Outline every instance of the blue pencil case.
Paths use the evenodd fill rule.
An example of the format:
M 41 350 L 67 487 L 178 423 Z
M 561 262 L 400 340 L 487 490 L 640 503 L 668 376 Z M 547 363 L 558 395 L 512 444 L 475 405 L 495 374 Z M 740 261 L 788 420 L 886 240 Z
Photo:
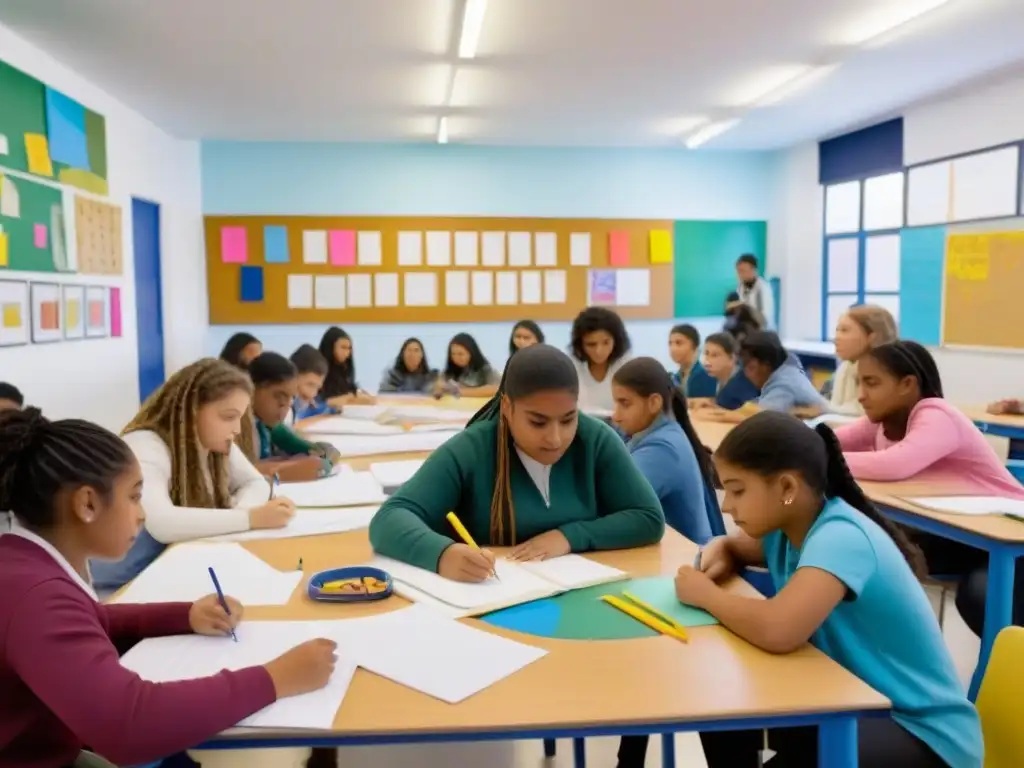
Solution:
M 310 599 L 319 601 L 345 603 L 365 602 L 385 599 L 393 595 L 393 579 L 387 572 L 370 566 L 354 566 L 326 570 L 315 574 L 310 578 L 307 588 L 307 593 Z

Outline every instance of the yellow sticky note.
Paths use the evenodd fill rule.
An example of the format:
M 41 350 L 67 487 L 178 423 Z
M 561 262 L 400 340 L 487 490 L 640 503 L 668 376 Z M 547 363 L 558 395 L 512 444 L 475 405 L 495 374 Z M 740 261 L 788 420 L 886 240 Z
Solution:
M 65 308 L 65 327 L 69 329 L 77 329 L 80 321 L 80 303 L 76 300 L 71 300 L 66 303 Z
M 30 173 L 53 178 L 53 168 L 46 136 L 39 134 L 28 134 L 24 136 L 28 163 L 28 168 Z
M 3 304 L 2 313 L 2 323 L 4 328 L 9 329 L 16 329 L 22 327 L 21 310 L 21 306 L 16 303 Z
M 0 267 L 7 267 L 9 263 L 8 234 L 0 232 Z
M 671 232 L 667 230 L 652 230 L 650 233 L 650 264 L 671 264 L 673 261 L 673 253 Z

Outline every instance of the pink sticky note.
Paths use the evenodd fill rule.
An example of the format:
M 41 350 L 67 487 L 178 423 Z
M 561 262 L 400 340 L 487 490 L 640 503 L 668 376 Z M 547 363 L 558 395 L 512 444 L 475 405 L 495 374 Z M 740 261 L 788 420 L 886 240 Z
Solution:
M 329 253 L 330 263 L 335 266 L 354 266 L 356 262 L 356 233 L 352 230 L 334 230 L 329 233 Z
M 120 288 L 116 287 L 111 287 L 109 296 L 111 336 L 113 338 L 120 338 L 122 335 L 122 322 L 121 299 Z
M 48 237 L 48 230 L 46 225 L 38 223 L 34 225 L 34 244 L 36 248 L 43 249 L 47 247 Z
M 612 266 L 629 266 L 630 262 L 629 233 L 622 231 L 614 231 L 609 234 L 609 264 Z
M 247 233 L 245 227 L 223 227 L 221 233 L 222 245 L 221 243 L 222 259 L 223 263 L 247 263 Z

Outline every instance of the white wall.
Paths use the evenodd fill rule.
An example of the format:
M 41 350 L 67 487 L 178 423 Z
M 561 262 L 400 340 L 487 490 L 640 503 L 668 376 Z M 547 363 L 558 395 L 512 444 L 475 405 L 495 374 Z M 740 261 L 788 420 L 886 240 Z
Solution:
M 119 431 L 139 406 L 134 271 L 132 260 L 131 196 L 160 203 L 161 209 L 165 360 L 170 372 L 201 355 L 206 325 L 205 289 L 196 289 L 205 274 L 200 207 L 200 157 L 198 143 L 178 141 L 0 24 L 0 50 L 5 61 L 73 97 L 106 117 L 110 201 L 124 207 L 125 274 L 121 279 L 49 274 L 41 276 L 49 281 L 122 285 L 123 338 L 66 342 L 0 349 L 0 378 L 20 387 L 30 403 L 40 406 L 50 418 L 82 417 Z M 40 277 L 31 273 L 13 272 L 7 276 L 15 279 Z

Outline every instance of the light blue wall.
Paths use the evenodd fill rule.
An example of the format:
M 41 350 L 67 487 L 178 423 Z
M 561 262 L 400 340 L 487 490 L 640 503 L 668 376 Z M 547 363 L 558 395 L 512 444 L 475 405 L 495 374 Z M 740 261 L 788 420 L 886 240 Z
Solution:
M 682 149 L 495 148 L 448 145 L 369 145 L 207 142 L 202 147 L 203 209 L 206 214 L 375 215 L 435 215 L 768 220 L 774 191 L 772 155 L 765 153 L 690 152 Z M 360 384 L 374 390 L 381 371 L 391 363 L 403 339 L 412 335 L 423 339 L 433 366 L 442 365 L 448 338 L 461 330 L 472 332 L 494 365 L 504 364 L 511 324 L 482 323 L 468 328 L 451 324 L 414 325 L 395 323 L 345 326 L 354 337 Z M 289 355 L 300 343 L 317 343 L 324 329 L 322 325 L 271 325 L 245 329 L 259 336 L 269 348 Z M 666 342 L 671 320 L 629 322 L 635 352 L 667 359 Z M 237 327 L 211 326 L 206 337 L 207 352 L 215 354 Z M 569 323 L 544 323 L 549 342 L 565 346 L 569 335 Z M 717 329 L 718 319 L 700 319 L 697 324 L 705 332 Z

